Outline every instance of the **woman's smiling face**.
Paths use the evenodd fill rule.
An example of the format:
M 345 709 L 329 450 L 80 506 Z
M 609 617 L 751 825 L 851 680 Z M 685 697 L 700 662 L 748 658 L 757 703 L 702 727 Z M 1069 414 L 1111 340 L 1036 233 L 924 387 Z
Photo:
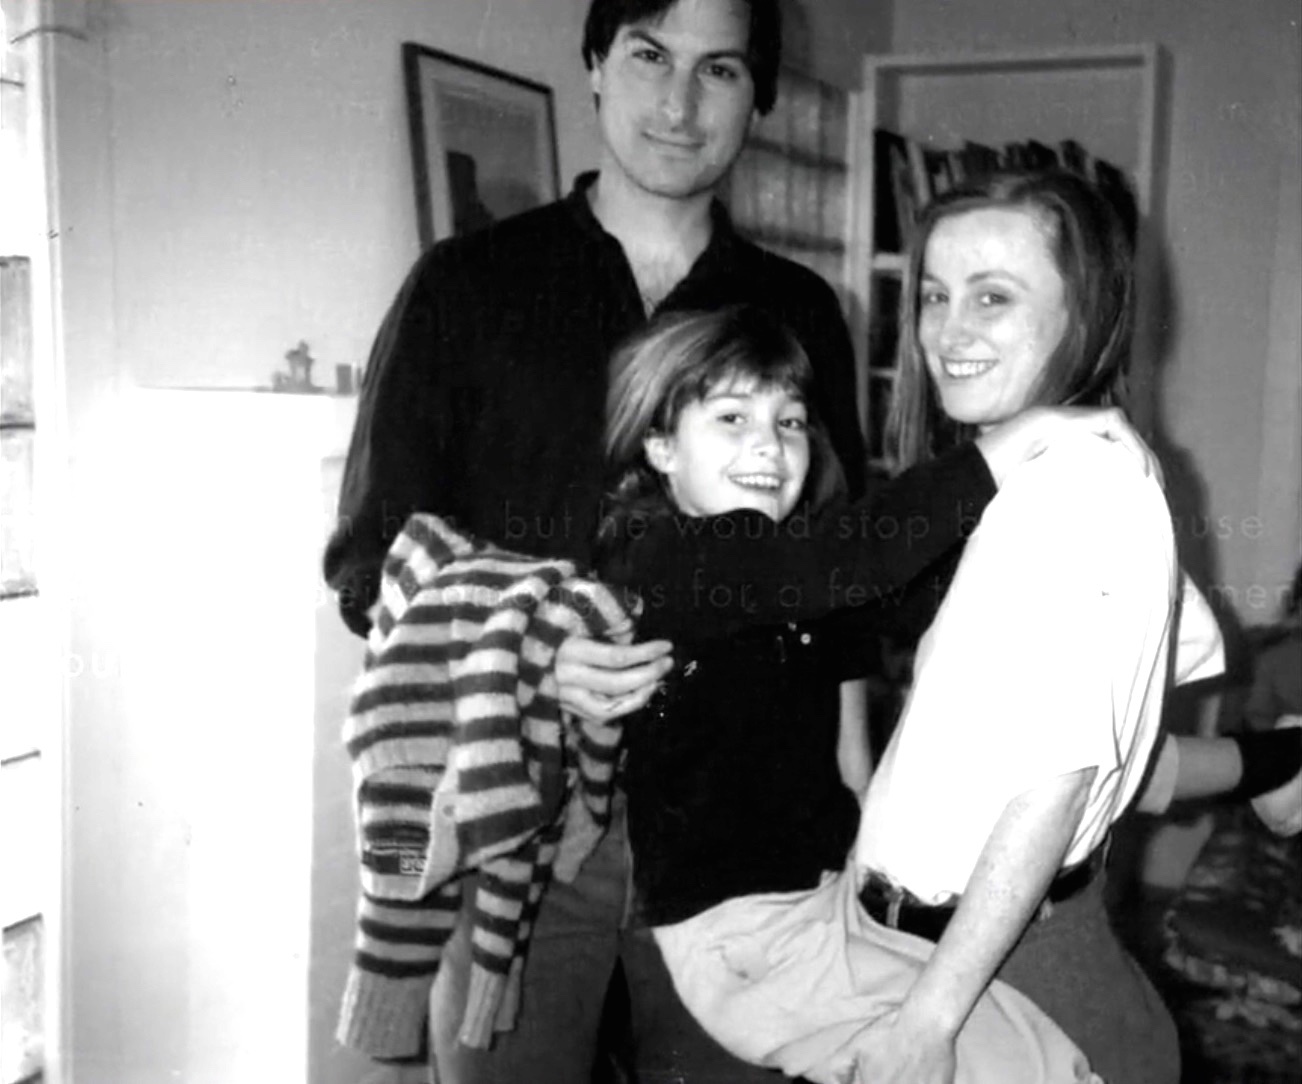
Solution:
M 1065 283 L 1051 251 L 1052 236 L 1044 219 L 1033 211 L 992 207 L 966 211 L 938 221 L 926 243 L 918 301 L 918 339 L 944 412 L 957 422 L 984 427 L 1000 424 L 1032 405 L 1043 374 L 1068 325 Z

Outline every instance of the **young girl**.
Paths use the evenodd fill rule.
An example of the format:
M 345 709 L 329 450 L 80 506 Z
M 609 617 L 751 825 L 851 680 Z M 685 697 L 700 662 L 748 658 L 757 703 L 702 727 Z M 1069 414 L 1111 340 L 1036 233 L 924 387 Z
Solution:
M 871 506 L 836 504 L 837 467 L 807 400 L 810 366 L 795 341 L 763 313 L 746 308 L 665 318 L 619 353 L 611 381 L 607 450 L 618 479 L 602 534 L 601 575 L 640 598 L 639 635 L 673 639 L 677 666 L 662 693 L 626 727 L 628 816 L 639 917 L 653 928 L 681 997 L 702 1023 L 736 1055 L 816 1081 L 849 1080 L 860 1036 L 893 1011 L 928 952 L 922 942 L 872 923 L 857 907 L 853 876 L 840 875 L 858 823 L 858 802 L 836 777 L 836 712 L 825 698 L 838 681 L 863 674 L 871 636 L 891 621 L 899 591 L 960 541 L 994 491 L 983 455 L 1005 452 L 994 433 L 893 483 Z M 964 1080 L 995 1082 L 1088 1080 L 1084 1058 L 1051 1021 L 1023 996 L 997 982 L 978 1005 L 959 1045 Z M 728 958 L 703 983 L 692 974 L 702 940 L 738 914 L 754 928 L 729 940 Z M 821 940 L 823 951 L 802 967 L 808 939 L 789 934 L 799 927 Z M 741 1035 L 713 1028 L 719 1010 L 747 1023 Z M 805 923 L 801 913 L 831 901 L 836 918 Z M 833 630 L 814 617 L 847 606 Z M 772 944 L 765 931 L 776 920 L 786 932 Z M 765 968 L 783 973 L 774 986 L 761 982 Z

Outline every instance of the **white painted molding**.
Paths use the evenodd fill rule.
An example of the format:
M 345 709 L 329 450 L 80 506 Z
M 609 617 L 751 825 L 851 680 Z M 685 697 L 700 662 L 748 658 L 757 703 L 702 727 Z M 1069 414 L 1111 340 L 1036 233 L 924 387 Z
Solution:
M 89 36 L 88 30 L 90 19 L 88 8 L 89 0 L 30 0 L 25 4 L 20 5 L 17 25 L 5 28 L 11 43 L 16 44 L 31 37 L 50 34 L 67 36 L 86 41 Z

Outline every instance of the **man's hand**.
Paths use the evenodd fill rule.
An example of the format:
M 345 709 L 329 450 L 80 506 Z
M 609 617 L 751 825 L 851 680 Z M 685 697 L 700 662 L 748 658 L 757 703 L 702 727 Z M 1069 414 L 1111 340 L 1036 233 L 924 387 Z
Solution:
M 981 435 L 975 443 L 984 456 L 996 485 L 1000 487 L 1015 468 L 1043 453 L 1055 440 L 1068 436 L 1091 434 L 1118 442 L 1139 460 L 1146 475 L 1154 475 L 1162 482 L 1161 468 L 1154 454 L 1132 427 L 1121 410 L 1116 408 L 1034 407 Z
M 936 1029 L 927 1027 L 915 1028 L 896 1011 L 856 1036 L 856 1049 L 857 1084 L 954 1084 L 957 1063 L 954 1039 Z
M 557 653 L 555 671 L 562 708 L 586 720 L 596 722 L 617 718 L 643 707 L 653 694 L 659 681 L 672 667 L 671 644 L 663 639 L 630 645 L 616 645 L 574 635 L 563 642 Z

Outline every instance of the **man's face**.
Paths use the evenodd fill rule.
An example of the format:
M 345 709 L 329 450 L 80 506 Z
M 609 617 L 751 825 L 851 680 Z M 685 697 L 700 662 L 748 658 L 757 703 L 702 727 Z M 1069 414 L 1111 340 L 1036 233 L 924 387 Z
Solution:
M 745 60 L 749 33 L 749 9 L 741 0 L 678 0 L 659 20 L 627 24 L 617 32 L 607 56 L 591 72 L 592 89 L 599 97 L 599 120 L 603 139 L 602 174 L 615 174 L 646 193 L 680 200 L 712 191 L 739 154 L 753 114 L 754 86 Z

